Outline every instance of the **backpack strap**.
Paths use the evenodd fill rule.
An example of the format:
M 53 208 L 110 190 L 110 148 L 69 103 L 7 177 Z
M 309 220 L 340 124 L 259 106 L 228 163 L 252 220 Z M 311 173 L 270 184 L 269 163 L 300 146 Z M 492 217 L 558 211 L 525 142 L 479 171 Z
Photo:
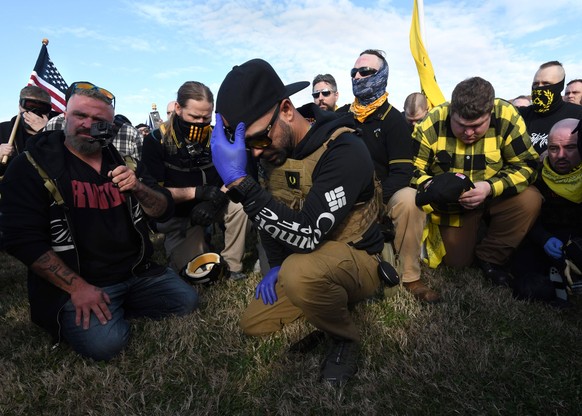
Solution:
M 42 179 L 45 187 L 49 192 L 57 204 L 58 205 L 64 205 L 64 201 L 61 194 L 57 188 L 53 180 L 51 180 L 45 170 L 37 163 L 29 152 L 30 151 L 25 151 L 26 156 L 28 160 L 37 171 Z

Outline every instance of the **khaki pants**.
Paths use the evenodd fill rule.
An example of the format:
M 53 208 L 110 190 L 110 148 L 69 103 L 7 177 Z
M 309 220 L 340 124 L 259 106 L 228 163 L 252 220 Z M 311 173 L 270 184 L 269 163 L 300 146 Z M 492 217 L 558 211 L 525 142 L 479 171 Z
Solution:
M 190 226 L 190 218 L 176 217 L 166 222 L 157 224 L 158 230 L 166 235 L 165 242 L 165 249 L 169 259 L 169 266 L 178 273 L 191 260 L 198 255 L 208 251 L 204 236 L 204 226 Z M 221 253 L 231 271 L 238 272 L 242 271 L 242 261 L 245 251 L 245 243 L 246 235 L 250 227 L 248 218 L 241 205 L 229 202 L 224 215 L 225 228 L 224 237 L 224 248 Z
M 396 192 L 390 199 L 386 205 L 385 210 L 386 214 L 393 222 L 395 229 L 394 247 L 400 262 L 399 272 L 402 282 L 412 282 L 420 279 L 421 270 L 420 263 L 421 250 L 423 230 L 425 225 L 426 215 L 422 209 L 415 205 L 416 190 L 410 187 L 406 187 Z
M 469 211 L 462 214 L 462 227 L 439 226 L 439 230 L 446 250 L 446 254 L 443 260 L 447 265 L 455 267 L 462 267 L 471 265 L 475 255 L 480 259 L 498 265 L 505 265 L 514 251 L 531 228 L 538 216 L 541 206 L 542 198 L 537 188 L 530 186 L 519 194 L 504 198 L 496 198 L 489 202 L 484 209 Z M 490 216 L 490 222 L 485 235 L 481 242 L 477 244 L 478 232 L 482 217 L 486 212 Z
M 241 326 L 246 335 L 264 335 L 280 330 L 284 324 L 292 322 L 302 316 L 319 329 L 333 336 L 359 342 L 360 335 L 348 309 L 348 305 L 370 297 L 378 290 L 380 283 L 377 272 L 378 262 L 376 258 L 361 250 L 356 249 L 346 244 L 333 241 L 326 241 L 313 252 L 306 254 L 292 254 L 282 263 L 276 288 L 278 301 L 273 305 L 265 305 L 261 299 L 252 299 L 241 319 Z

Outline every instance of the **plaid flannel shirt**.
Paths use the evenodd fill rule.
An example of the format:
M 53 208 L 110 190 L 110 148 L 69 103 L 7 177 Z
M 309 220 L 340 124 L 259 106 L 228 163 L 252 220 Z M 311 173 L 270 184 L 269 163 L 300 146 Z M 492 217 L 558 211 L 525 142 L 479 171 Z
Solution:
M 129 155 L 136 159 L 141 159 L 141 155 L 143 144 L 143 138 L 139 132 L 130 124 L 124 123 L 119 130 L 117 134 L 113 137 L 112 142 L 122 156 Z M 45 130 L 64 130 L 64 114 L 60 114 L 50 119 L 46 125 Z
M 450 125 L 449 103 L 435 107 L 421 123 L 417 124 L 413 132 L 415 151 L 414 163 L 415 172 L 410 184 L 415 187 L 434 176 L 441 174 L 447 171 L 465 173 L 473 182 L 486 181 L 491 184 L 491 198 L 519 194 L 535 180 L 539 157 L 532 145 L 523 119 L 513 105 L 503 100 L 495 99 L 490 125 L 483 138 L 475 143 L 466 145 L 455 137 Z M 433 213 L 430 218 L 433 223 L 452 226 L 460 226 L 460 215 L 442 213 Z

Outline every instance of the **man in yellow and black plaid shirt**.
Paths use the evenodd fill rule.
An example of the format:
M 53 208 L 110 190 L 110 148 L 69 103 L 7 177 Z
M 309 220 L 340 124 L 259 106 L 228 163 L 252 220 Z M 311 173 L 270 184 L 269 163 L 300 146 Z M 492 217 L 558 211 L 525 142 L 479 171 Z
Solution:
M 411 183 L 414 187 L 426 186 L 433 177 L 447 172 L 464 174 L 473 182 L 474 188 L 463 193 L 443 210 L 441 205 L 435 208 L 435 204 L 422 206 L 429 216 L 427 245 L 430 265 L 435 267 L 442 260 L 448 265 L 461 267 L 471 265 L 475 256 L 486 275 L 496 284 L 507 285 L 509 276 L 504 268 L 514 250 L 519 244 L 537 217 L 541 203 L 541 196 L 535 187 L 530 186 L 534 181 L 539 157 L 533 148 L 523 119 L 512 105 L 495 97 L 492 85 L 482 78 L 474 77 L 461 82 L 455 88 L 450 102 L 434 108 L 422 122 L 417 125 L 413 133 L 416 153 L 414 160 L 416 170 Z M 487 231 L 483 239 L 478 243 L 477 236 L 482 217 L 488 221 Z

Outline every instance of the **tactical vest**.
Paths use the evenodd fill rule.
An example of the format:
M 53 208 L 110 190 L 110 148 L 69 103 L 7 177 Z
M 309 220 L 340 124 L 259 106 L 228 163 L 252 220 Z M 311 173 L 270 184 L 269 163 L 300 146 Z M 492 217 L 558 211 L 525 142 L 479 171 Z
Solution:
M 327 149 L 330 142 L 342 134 L 355 132 L 354 130 L 346 127 L 337 128 L 325 143 L 307 157 L 301 160 L 292 159 L 288 158 L 282 166 L 266 170 L 267 180 L 264 184 L 274 198 L 294 210 L 298 211 L 302 209 L 306 197 L 312 186 L 312 175 L 316 165 L 322 155 Z M 327 239 L 346 243 L 356 243 L 362 240 L 364 234 L 378 219 L 382 204 L 382 190 L 381 185 L 374 175 L 374 196 L 368 201 L 356 203 L 344 221 L 334 229 Z
M 164 157 L 164 163 L 165 167 L 176 171 L 187 172 L 200 171 L 203 177 L 203 180 L 206 185 L 206 175 L 205 170 L 214 166 L 213 165 L 210 154 L 210 139 L 204 147 L 202 154 L 195 156 L 190 155 L 186 144 L 179 146 L 167 133 L 165 125 L 161 124 L 158 130 L 152 131 L 152 136 L 162 144 L 164 148 L 164 154 L 169 157 Z M 171 160 L 177 157 L 181 162 L 172 163 Z M 159 132 L 159 137 L 155 134 Z

